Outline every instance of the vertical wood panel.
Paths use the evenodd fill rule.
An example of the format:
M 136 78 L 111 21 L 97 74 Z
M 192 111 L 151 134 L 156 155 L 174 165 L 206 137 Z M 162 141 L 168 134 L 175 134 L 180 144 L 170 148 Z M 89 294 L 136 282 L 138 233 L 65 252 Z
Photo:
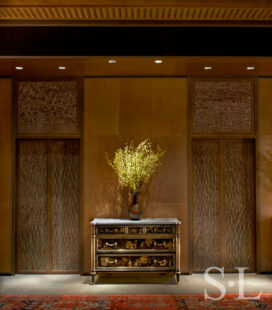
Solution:
M 128 206 L 130 202 L 128 193 L 118 185 L 116 176 L 105 160 L 105 151 L 111 155 L 119 147 L 123 146 L 127 141 L 134 139 L 135 143 L 139 142 L 146 138 L 150 138 L 153 143 L 158 144 L 167 151 L 163 163 L 140 196 L 140 201 L 143 207 L 143 217 L 177 217 L 182 221 L 181 234 L 181 249 L 182 253 L 181 268 L 182 272 L 188 272 L 187 213 L 187 79 L 179 78 L 87 78 L 85 82 L 84 140 L 84 189 L 85 208 L 84 235 L 85 261 L 84 272 L 90 272 L 91 252 L 91 237 L 89 221 L 95 217 L 128 217 Z M 94 122 L 98 114 L 99 121 Z
M 120 117 L 119 126 L 119 131 L 121 135 L 127 135 L 131 137 L 138 135 L 145 135 L 150 136 L 152 131 L 152 79 L 136 78 L 132 79 L 120 79 L 120 86 L 119 90 L 120 94 L 119 109 L 119 119 Z
M 237 141 L 229 141 L 224 143 L 224 176 L 225 188 L 224 192 L 226 233 L 226 270 L 232 270 L 236 267 L 247 267 L 254 272 L 255 268 L 255 197 L 254 193 L 255 189 L 254 184 L 255 175 L 254 154 L 254 143 L 249 140 Z
M 1 174 L 0 175 L 0 273 L 11 273 L 12 266 L 11 265 L 11 161 L 12 163 L 11 145 L 12 141 L 11 136 L 11 109 L 12 79 L 0 79 L 0 152 L 1 156 L 0 167 Z
M 46 244 L 47 236 L 47 171 L 48 165 L 47 158 L 48 150 L 46 141 L 19 141 L 17 147 L 17 193 L 16 228 L 16 240 L 17 272 L 34 271 L 41 272 L 47 270 Z
M 193 194 L 193 251 L 194 271 L 202 271 L 211 266 L 220 266 L 220 143 L 216 140 L 198 140 L 194 139 L 192 142 L 192 146 Z
M 263 78 L 259 80 L 259 133 L 259 159 L 260 195 L 260 212 L 259 216 L 260 238 L 260 271 L 265 272 L 272 272 L 272 249 L 271 245 L 272 227 L 272 150 L 272 104 L 271 106 L 272 98 L 272 78 Z
M 51 173 L 52 213 L 52 236 L 52 271 L 79 271 L 79 185 L 79 143 L 75 140 L 67 140 L 61 141 L 51 141 L 51 165 L 52 169 Z

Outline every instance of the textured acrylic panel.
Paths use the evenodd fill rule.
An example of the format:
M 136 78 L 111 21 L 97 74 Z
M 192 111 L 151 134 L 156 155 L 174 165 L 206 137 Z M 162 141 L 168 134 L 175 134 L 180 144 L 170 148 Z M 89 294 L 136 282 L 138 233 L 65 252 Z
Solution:
M 245 140 L 243 141 L 224 142 L 224 165 L 225 187 L 226 230 L 226 269 L 232 269 L 235 267 L 248 267 L 254 270 L 255 226 L 254 187 L 254 144 L 250 141 Z
M 45 141 L 22 141 L 18 142 L 17 165 L 17 185 L 18 191 L 17 195 L 16 234 L 17 240 L 16 244 L 17 266 L 17 271 L 44 271 L 47 269 L 46 262 L 46 240 L 47 236 L 46 232 L 47 214 L 47 146 Z
M 22 134 L 74 134 L 79 133 L 79 122 L 78 99 L 78 85 L 76 81 L 22 81 L 18 83 L 17 104 L 17 133 Z
M 220 215 L 220 170 L 219 141 L 204 140 L 193 140 L 192 146 L 193 184 L 193 248 L 194 270 L 199 271 L 204 270 L 208 267 L 213 266 L 219 266 L 220 262 L 220 244 L 219 235 Z
M 79 271 L 79 143 L 75 140 L 59 140 L 51 143 L 52 175 L 52 255 L 53 259 L 52 266 L 52 270 L 64 271 L 67 270 Z
M 252 133 L 253 126 L 252 121 L 254 93 L 251 81 L 217 81 L 194 81 L 194 100 L 192 105 L 193 109 L 193 134 L 222 134 L 235 133 L 248 134 Z

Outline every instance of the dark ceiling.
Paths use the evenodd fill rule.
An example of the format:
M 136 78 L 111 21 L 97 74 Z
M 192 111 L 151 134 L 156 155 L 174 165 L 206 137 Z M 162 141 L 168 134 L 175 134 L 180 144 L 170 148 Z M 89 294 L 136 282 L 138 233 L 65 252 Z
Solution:
M 147 56 L 151 55 L 172 56 L 272 56 L 272 48 L 270 42 L 270 38 L 272 38 L 272 28 L 258 27 L 141 27 L 0 27 L 0 56 L 99 56 L 113 55 L 120 56 Z

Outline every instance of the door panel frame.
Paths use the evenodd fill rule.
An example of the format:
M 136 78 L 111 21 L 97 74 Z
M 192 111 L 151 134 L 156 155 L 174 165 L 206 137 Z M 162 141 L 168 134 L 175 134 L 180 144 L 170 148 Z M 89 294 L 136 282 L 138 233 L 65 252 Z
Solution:
M 255 221 L 254 230 L 255 236 L 254 255 L 255 265 L 254 270 L 248 270 L 245 272 L 260 272 L 260 252 L 259 211 L 260 207 L 259 200 L 258 160 L 258 151 L 259 147 L 258 144 L 259 138 L 258 140 L 259 109 L 257 97 L 257 79 L 252 77 L 246 78 L 243 77 L 239 78 L 227 78 L 220 76 L 216 77 L 206 78 L 201 77 L 189 78 L 189 84 L 188 117 L 188 165 L 189 171 L 188 182 L 189 186 L 188 190 L 189 202 L 189 212 L 190 216 L 189 225 L 190 238 L 189 243 L 189 273 L 201 273 L 204 271 L 194 271 L 194 232 L 193 221 L 194 217 L 193 194 L 193 175 L 192 152 L 193 139 L 215 139 L 220 140 L 221 147 L 223 148 L 223 142 L 229 140 L 239 140 L 243 139 L 253 140 L 254 146 L 254 169 L 253 174 L 254 184 L 254 209 Z M 229 134 L 216 133 L 212 134 L 193 134 L 193 111 L 194 89 L 194 81 L 251 81 L 252 85 L 253 98 L 252 105 L 252 132 L 248 134 L 239 133 Z M 226 230 L 225 223 L 222 223 L 223 227 L 221 235 L 221 252 L 225 258 L 226 246 L 224 249 L 225 237 L 222 232 Z M 220 178 L 221 195 L 224 195 L 223 172 L 223 165 L 221 165 Z M 221 201 L 221 211 L 223 215 L 225 212 L 225 205 L 222 199 Z M 239 272 L 235 269 L 233 270 L 225 271 L 226 273 L 231 272 Z M 221 155 L 221 160 L 223 160 L 223 155 Z
M 77 271 L 72 270 L 62 271 L 41 272 L 33 271 L 26 271 L 25 274 L 42 274 L 46 273 L 53 274 L 81 274 L 82 276 L 84 263 L 83 248 L 83 211 L 82 184 L 83 174 L 82 169 L 83 151 L 82 138 L 83 122 L 82 118 L 83 114 L 83 77 L 76 78 L 74 77 L 60 78 L 52 77 L 39 77 L 37 78 L 31 78 L 15 79 L 13 80 L 12 125 L 12 158 L 13 162 L 12 167 L 12 187 L 13 191 L 12 200 L 12 253 L 11 257 L 12 267 L 12 276 L 17 272 L 17 263 L 16 242 L 17 244 L 16 232 L 17 196 L 18 191 L 17 184 L 17 142 L 21 140 L 77 140 L 79 147 L 79 195 L 78 199 L 79 207 L 79 225 L 78 244 L 79 252 L 78 256 L 79 266 Z M 17 120 L 18 82 L 21 81 L 27 81 L 31 82 L 39 81 L 50 82 L 54 81 L 58 82 L 63 81 L 77 81 L 77 100 L 79 124 L 79 132 L 75 134 L 61 134 L 53 132 L 49 134 L 17 134 Z M 47 256 L 52 258 L 52 252 Z M 50 223 L 48 220 L 48 225 L 51 226 Z M 51 217 L 50 211 L 48 216 Z M 47 245 L 49 249 L 51 247 Z
M 15 273 L 26 274 L 31 274 L 35 273 L 40 274 L 62 274 L 73 273 L 77 274 L 80 272 L 81 264 L 81 222 L 80 195 L 80 183 L 79 185 L 78 202 L 79 206 L 78 211 L 78 226 L 79 230 L 78 243 L 78 270 L 52 270 L 52 263 L 53 259 L 52 252 L 52 190 L 52 146 L 52 142 L 59 141 L 76 141 L 79 149 L 78 158 L 79 163 L 78 172 L 79 182 L 80 180 L 80 165 L 81 167 L 80 156 L 81 152 L 80 145 L 80 139 L 70 138 L 60 139 L 59 137 L 54 139 L 50 138 L 40 138 L 38 139 L 34 138 L 30 139 L 28 138 L 20 139 L 20 138 L 16 140 L 16 148 L 18 151 L 18 144 L 22 141 L 43 141 L 46 143 L 47 155 L 47 208 L 46 215 L 47 213 L 46 224 L 46 236 L 47 234 L 46 243 L 46 270 L 42 271 L 30 270 L 19 270 L 17 262 L 18 257 L 17 244 L 18 240 L 17 235 L 17 219 L 19 195 L 19 183 L 18 181 L 20 169 L 19 168 L 19 157 L 16 152 L 16 191 L 15 195 L 17 198 L 15 209 Z

